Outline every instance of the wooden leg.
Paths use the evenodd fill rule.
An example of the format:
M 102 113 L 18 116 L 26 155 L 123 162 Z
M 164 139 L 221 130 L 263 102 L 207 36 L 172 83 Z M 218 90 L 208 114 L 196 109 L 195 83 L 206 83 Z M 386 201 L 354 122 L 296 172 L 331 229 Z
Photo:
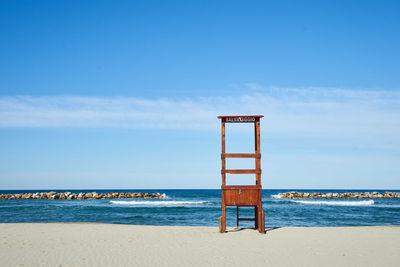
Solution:
M 237 229 L 239 229 L 239 206 L 237 206 Z
M 265 234 L 265 214 L 263 209 L 261 208 L 260 207 L 261 212 L 260 213 L 260 219 L 259 232 L 263 234 Z
M 226 231 L 226 208 L 223 204 L 222 209 L 222 215 L 219 220 L 219 232 L 221 233 L 225 233 Z
M 253 207 L 255 208 L 255 229 L 258 229 L 258 207 L 257 206 Z

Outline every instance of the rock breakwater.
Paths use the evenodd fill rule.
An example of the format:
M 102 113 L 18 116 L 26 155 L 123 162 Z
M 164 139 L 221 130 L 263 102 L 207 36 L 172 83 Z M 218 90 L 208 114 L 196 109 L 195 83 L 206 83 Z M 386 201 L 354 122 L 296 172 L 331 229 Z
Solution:
M 290 199 L 313 198 L 333 198 L 356 199 L 366 199 L 370 198 L 372 199 L 387 198 L 400 198 L 400 192 L 386 192 L 382 193 L 376 192 L 356 192 L 336 193 L 332 192 L 328 193 L 312 192 L 300 192 L 290 191 L 292 192 L 280 193 L 279 192 L 278 197 L 284 199 Z
M 0 194 L 0 200 L 26 199 L 39 199 L 58 200 L 56 199 L 65 200 L 72 200 L 76 199 L 80 200 L 89 199 L 107 199 L 130 198 L 165 198 L 165 194 L 155 193 L 141 193 L 133 192 L 135 193 L 115 192 L 99 193 L 95 192 L 83 193 L 77 193 L 65 192 L 59 193 L 52 191 L 49 192 L 24 193 L 10 194 Z

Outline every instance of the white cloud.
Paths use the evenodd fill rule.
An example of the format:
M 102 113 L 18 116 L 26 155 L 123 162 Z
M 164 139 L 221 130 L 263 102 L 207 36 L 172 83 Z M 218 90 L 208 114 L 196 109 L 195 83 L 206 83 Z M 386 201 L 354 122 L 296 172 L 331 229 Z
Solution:
M 205 97 L 179 98 L 164 98 L 152 99 L 121 97 L 94 97 L 60 96 L 37 97 L 31 96 L 6 96 L 0 97 L 0 127 L 122 127 L 163 129 L 216 130 L 220 127 L 216 116 L 224 114 L 262 114 L 266 117 L 262 121 L 263 132 L 274 135 L 310 137 L 314 136 L 371 140 L 382 145 L 400 147 L 400 92 L 383 90 L 349 90 L 333 88 L 281 88 L 265 87 L 255 84 L 246 84 L 243 89 L 247 93 L 237 97 Z

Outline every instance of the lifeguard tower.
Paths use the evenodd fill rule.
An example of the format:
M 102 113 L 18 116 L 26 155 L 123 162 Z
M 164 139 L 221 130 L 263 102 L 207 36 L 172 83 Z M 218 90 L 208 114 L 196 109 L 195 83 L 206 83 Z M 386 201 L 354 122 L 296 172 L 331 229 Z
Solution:
M 222 215 L 219 220 L 219 229 L 220 233 L 224 233 L 226 230 L 226 206 L 236 206 L 237 214 L 237 227 L 239 227 L 239 221 L 255 221 L 255 228 L 261 233 L 265 233 L 265 218 L 264 211 L 262 208 L 261 164 L 260 141 L 260 120 L 264 115 L 247 115 L 245 116 L 218 116 L 221 121 L 222 151 L 221 156 L 222 166 L 221 170 L 222 178 L 222 184 L 221 188 L 222 192 Z M 254 124 L 255 148 L 254 153 L 225 153 L 225 123 L 250 123 Z M 255 174 L 255 185 L 226 185 L 226 173 L 233 174 Z M 226 158 L 255 158 L 255 169 L 226 169 Z M 239 218 L 239 207 L 254 207 L 255 211 L 255 218 Z

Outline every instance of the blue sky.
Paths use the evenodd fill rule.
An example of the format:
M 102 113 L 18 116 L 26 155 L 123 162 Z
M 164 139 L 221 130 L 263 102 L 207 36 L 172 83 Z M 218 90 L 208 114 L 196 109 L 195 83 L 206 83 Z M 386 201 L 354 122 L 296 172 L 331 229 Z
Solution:
M 367 188 L 400 189 L 400 173 L 400 4 L 396 1 L 0 1 L 0 189 L 157 188 L 218 188 L 220 184 L 220 126 L 216 116 L 227 114 L 263 114 L 261 135 L 263 180 L 264 188 Z M 235 125 L 228 128 L 228 152 L 251 152 L 252 128 Z M 231 160 L 227 166 L 241 168 L 252 167 L 253 162 Z M 253 177 L 228 177 L 233 183 L 248 182 Z

